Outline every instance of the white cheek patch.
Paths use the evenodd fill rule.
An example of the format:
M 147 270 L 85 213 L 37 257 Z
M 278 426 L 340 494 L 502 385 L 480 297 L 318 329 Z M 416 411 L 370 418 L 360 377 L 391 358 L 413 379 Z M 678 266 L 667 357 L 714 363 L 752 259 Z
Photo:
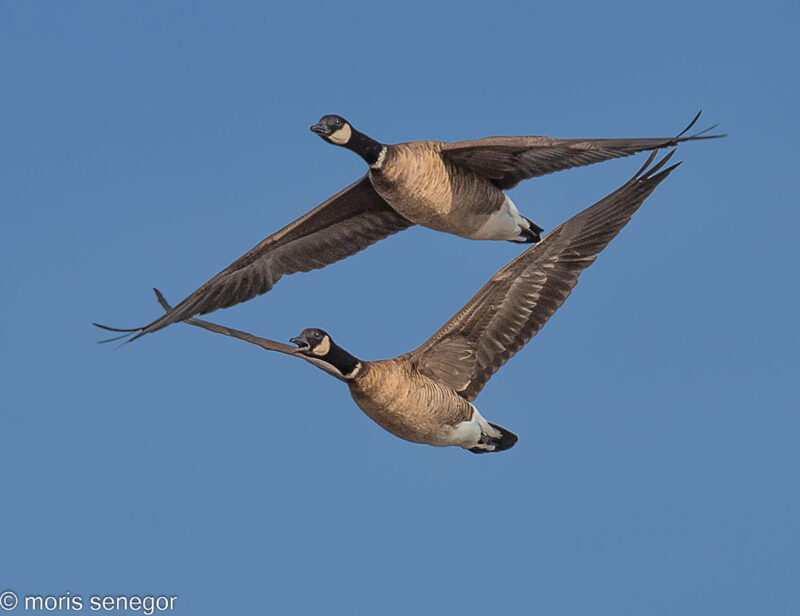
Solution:
M 328 354 L 330 350 L 331 346 L 331 342 L 329 336 L 326 335 L 320 343 L 312 349 L 312 353 L 317 356 L 322 357 Z
M 338 129 L 330 135 L 328 139 L 333 143 L 337 145 L 343 145 L 347 144 L 350 140 L 352 133 L 351 126 L 345 122 L 344 126 Z

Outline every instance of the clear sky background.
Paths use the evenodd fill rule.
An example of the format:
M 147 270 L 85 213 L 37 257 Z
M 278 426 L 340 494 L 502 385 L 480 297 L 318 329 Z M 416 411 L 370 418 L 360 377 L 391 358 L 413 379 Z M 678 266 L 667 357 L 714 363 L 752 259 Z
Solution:
M 176 614 L 671 614 L 799 614 L 798 288 L 797 2 L 535 3 L 6 2 L 0 3 L 0 255 L 2 265 L 0 486 L 0 589 L 28 595 L 178 594 Z M 340 383 L 307 364 L 179 324 L 119 350 L 97 344 L 93 320 L 126 327 L 144 324 L 160 313 L 149 289 L 157 285 L 174 303 L 263 238 L 365 173 L 357 156 L 324 143 L 307 128 L 325 113 L 339 113 L 382 142 L 527 134 L 579 137 L 667 136 L 677 133 L 702 106 L 701 128 L 717 121 L 729 139 L 683 145 L 676 156 L 685 164 L 662 185 L 600 258 L 545 329 L 492 379 L 476 403 L 486 417 L 520 434 L 519 443 L 507 453 L 482 456 L 406 443 L 381 430 L 360 412 Z M 267 296 L 210 316 L 213 320 L 282 341 L 311 326 L 326 328 L 342 346 L 364 359 L 388 358 L 419 346 L 521 248 L 509 243 L 474 242 L 415 227 L 327 269 L 283 279 Z M 645 160 L 643 155 L 527 181 L 510 193 L 520 210 L 548 230 L 624 183 Z

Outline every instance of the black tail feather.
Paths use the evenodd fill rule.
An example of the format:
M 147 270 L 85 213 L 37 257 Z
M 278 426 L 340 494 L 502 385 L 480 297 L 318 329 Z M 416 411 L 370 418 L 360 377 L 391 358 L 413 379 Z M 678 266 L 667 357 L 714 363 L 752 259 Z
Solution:
M 530 224 L 528 229 L 523 228 L 521 231 L 521 235 L 519 239 L 510 241 L 517 243 L 538 243 L 541 239 L 541 233 L 545 230 L 526 217 L 522 217 Z
M 485 434 L 485 441 L 484 445 L 494 445 L 493 449 L 481 447 L 474 447 L 469 449 L 470 452 L 479 454 L 502 451 L 509 449 L 515 445 L 518 439 L 517 435 L 502 427 L 489 422 L 489 425 L 500 432 L 500 437 L 491 437 Z

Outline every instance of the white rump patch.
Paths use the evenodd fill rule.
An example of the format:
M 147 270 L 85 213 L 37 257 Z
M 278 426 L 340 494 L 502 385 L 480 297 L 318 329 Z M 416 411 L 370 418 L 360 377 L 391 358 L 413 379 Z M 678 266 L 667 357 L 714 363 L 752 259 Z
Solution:
M 329 141 L 337 145 L 343 145 L 347 144 L 350 140 L 352 133 L 349 123 L 345 123 L 342 127 L 338 129 L 334 132 L 328 137 Z
M 522 217 L 514 204 L 508 196 L 504 195 L 505 199 L 498 210 L 491 214 L 485 224 L 473 234 L 469 237 L 473 239 L 504 240 L 518 241 L 521 235 L 521 230 L 529 228 L 527 220 Z
M 473 417 L 468 421 L 464 421 L 454 426 L 453 430 L 451 434 L 452 439 L 450 444 L 467 449 L 477 447 L 483 433 L 498 439 L 501 435 L 500 432 L 494 428 L 483 418 L 474 405 L 471 405 L 473 410 Z M 493 450 L 493 446 L 484 446 L 488 450 Z

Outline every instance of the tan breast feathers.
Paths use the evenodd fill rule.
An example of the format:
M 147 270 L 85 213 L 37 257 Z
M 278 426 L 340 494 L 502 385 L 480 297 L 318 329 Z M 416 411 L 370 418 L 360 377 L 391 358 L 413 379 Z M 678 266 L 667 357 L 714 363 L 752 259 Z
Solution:
M 435 229 L 463 236 L 470 237 L 485 224 L 490 214 L 498 210 L 504 199 L 503 193 L 493 185 L 473 172 L 445 162 L 439 155 L 440 146 L 439 142 L 417 142 L 390 146 L 381 170 L 371 170 L 370 177 L 376 190 L 394 209 L 413 222 Z
M 448 387 L 416 372 L 405 355 L 398 358 L 374 362 L 366 362 L 358 376 L 349 386 L 353 399 L 368 416 L 386 430 L 405 440 L 434 444 L 442 440 L 451 427 L 470 418 L 472 414 L 472 406 Z

